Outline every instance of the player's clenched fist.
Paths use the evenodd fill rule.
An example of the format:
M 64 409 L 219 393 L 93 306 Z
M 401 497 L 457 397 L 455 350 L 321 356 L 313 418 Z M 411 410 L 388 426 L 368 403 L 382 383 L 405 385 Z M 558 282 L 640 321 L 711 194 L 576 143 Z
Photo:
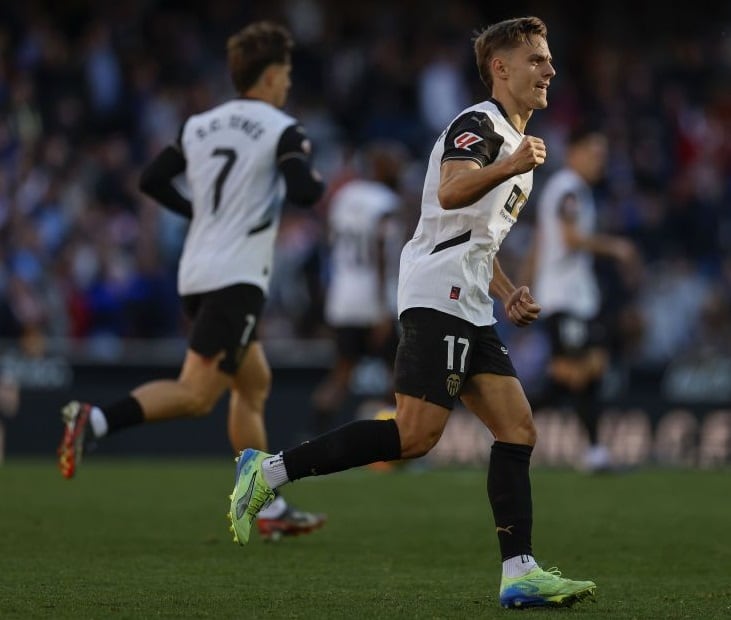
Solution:
M 530 293 L 527 286 L 521 286 L 515 290 L 505 304 L 506 313 L 513 324 L 520 327 L 526 326 L 536 320 L 541 310 L 541 306 L 537 303 Z
M 511 156 L 514 162 L 516 170 L 516 174 L 519 174 L 530 171 L 545 162 L 546 156 L 546 147 L 544 142 L 541 138 L 525 135 L 516 150 Z

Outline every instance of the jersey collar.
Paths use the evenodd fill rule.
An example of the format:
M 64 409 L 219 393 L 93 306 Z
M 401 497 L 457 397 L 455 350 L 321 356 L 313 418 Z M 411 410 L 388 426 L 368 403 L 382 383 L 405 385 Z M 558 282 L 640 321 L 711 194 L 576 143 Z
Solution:
M 517 129 L 510 119 L 507 113 L 502 105 L 499 101 L 492 97 L 487 100 L 492 103 L 497 107 L 499 111 L 508 123 L 518 134 L 523 135 L 523 132 Z

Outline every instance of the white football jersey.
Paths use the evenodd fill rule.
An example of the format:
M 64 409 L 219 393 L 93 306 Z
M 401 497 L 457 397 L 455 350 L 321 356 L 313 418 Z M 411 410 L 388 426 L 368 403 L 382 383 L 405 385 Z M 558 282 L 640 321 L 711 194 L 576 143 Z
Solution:
M 397 257 L 400 249 L 400 236 L 393 226 L 385 226 L 385 235 L 380 236 L 384 217 L 395 214 L 399 206 L 399 196 L 386 185 L 373 181 L 356 179 L 343 185 L 332 198 L 328 219 L 331 244 L 331 271 L 326 300 L 325 315 L 329 324 L 335 326 L 369 326 L 383 319 L 384 313 L 395 315 L 395 308 L 389 308 L 389 294 L 381 290 L 378 259 L 378 244 L 383 238 L 386 260 L 395 253 L 387 245 L 398 243 Z M 395 269 L 389 271 L 387 263 L 386 276 L 391 276 L 395 288 Z
M 546 316 L 556 312 L 567 312 L 585 319 L 594 317 L 599 311 L 599 291 L 594 272 L 592 255 L 588 252 L 568 248 L 564 242 L 561 226 L 562 219 L 567 218 L 574 220 L 580 232 L 585 235 L 593 235 L 596 225 L 596 210 L 591 188 L 577 173 L 569 169 L 562 169 L 553 174 L 547 181 L 538 200 L 537 210 L 537 243 L 536 267 L 533 293 Z
M 405 246 L 401 255 L 398 295 L 398 314 L 409 308 L 422 307 L 435 309 L 464 319 L 477 326 L 494 324 L 493 302 L 488 292 L 493 273 L 493 260 L 504 238 L 515 223 L 531 192 L 533 181 L 532 171 L 512 177 L 499 185 L 473 204 L 462 208 L 446 210 L 440 206 L 437 195 L 442 162 L 451 159 L 471 159 L 484 166 L 505 158 L 514 152 L 524 136 L 511 124 L 497 101 L 488 100 L 468 108 L 460 114 L 437 140 L 430 157 L 423 190 L 420 219 L 413 237 Z
M 283 131 L 297 121 L 269 103 L 252 99 L 236 99 L 189 118 L 183 128 L 180 145 L 187 163 L 186 177 L 192 197 L 193 215 L 185 241 L 178 272 L 178 290 L 182 295 L 205 292 L 240 283 L 257 285 L 267 294 L 271 274 L 274 246 L 286 189 L 277 165 L 277 147 Z

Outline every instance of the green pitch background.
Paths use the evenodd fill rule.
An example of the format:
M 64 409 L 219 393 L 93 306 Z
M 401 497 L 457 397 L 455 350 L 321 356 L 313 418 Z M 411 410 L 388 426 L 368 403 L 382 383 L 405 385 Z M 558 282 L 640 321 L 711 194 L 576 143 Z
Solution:
M 535 524 L 534 552 L 544 567 L 559 566 L 566 576 L 597 581 L 597 601 L 583 602 L 570 609 L 507 612 L 498 606 L 499 558 L 485 491 L 485 474 L 472 470 L 375 472 L 360 470 L 295 483 L 284 494 L 300 507 L 328 512 L 331 522 L 314 535 L 265 544 L 255 533 L 247 547 L 232 544 L 225 517 L 234 469 L 233 461 L 152 461 L 88 459 L 75 481 L 63 481 L 51 462 L 9 460 L 0 470 L 0 618 L 233 618 L 372 619 L 504 618 L 511 614 L 560 615 L 571 619 L 677 618 L 702 619 L 731 618 L 731 473 L 648 469 L 619 475 L 592 477 L 568 471 L 536 470 L 533 474 Z

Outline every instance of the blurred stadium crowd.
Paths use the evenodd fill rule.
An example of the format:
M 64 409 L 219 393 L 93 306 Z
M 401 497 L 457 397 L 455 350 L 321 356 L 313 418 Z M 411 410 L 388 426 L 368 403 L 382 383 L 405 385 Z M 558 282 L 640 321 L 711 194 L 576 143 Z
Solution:
M 474 66 L 470 38 L 475 29 L 518 14 L 537 14 L 546 21 L 557 73 L 549 94 L 549 109 L 536 114 L 529 129 L 548 143 L 549 162 L 536 173 L 534 197 L 547 174 L 561 163 L 562 139 L 579 118 L 598 122 L 610 138 L 611 159 L 607 177 L 599 189 L 598 203 L 603 230 L 627 235 L 639 245 L 646 266 L 642 273 L 622 274 L 599 262 L 617 359 L 641 365 L 661 365 L 683 354 L 729 353 L 731 343 L 731 4 L 711 11 L 653 13 L 641 3 L 588 3 L 569 11 L 542 3 L 512 3 L 509 12 L 490 3 L 456 0 L 448 2 L 299 0 L 178 2 L 130 0 L 120 3 L 26 1 L 0 4 L 0 336 L 32 354 L 69 341 L 101 355 L 112 355 L 128 339 L 181 338 L 185 329 L 175 293 L 176 263 L 187 223 L 144 198 L 136 188 L 140 169 L 160 148 L 176 138 L 183 119 L 232 95 L 225 67 L 225 39 L 251 19 L 272 18 L 289 25 L 297 40 L 289 111 L 303 122 L 314 144 L 317 164 L 332 189 L 357 172 L 359 146 L 384 137 L 405 144 L 411 159 L 403 175 L 404 221 L 415 224 L 424 166 L 434 138 L 463 107 L 486 96 Z M 278 262 L 262 334 L 265 339 L 327 337 L 321 307 L 329 260 L 322 218 L 328 207 L 327 198 L 313 212 L 286 207 L 281 229 Z M 532 233 L 531 208 L 504 246 L 503 263 L 508 273 L 517 274 Z M 505 330 L 517 364 L 530 377 L 540 342 L 527 330 Z

